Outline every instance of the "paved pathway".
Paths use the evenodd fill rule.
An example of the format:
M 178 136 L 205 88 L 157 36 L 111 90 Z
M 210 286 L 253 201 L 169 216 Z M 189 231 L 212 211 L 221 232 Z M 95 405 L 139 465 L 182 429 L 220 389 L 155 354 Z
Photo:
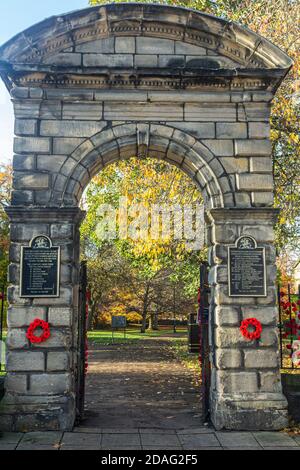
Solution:
M 86 406 L 86 420 L 71 433 L 53 432 L 10 433 L 0 434 L 0 450 L 143 450 L 196 450 L 251 449 L 255 450 L 270 449 L 279 449 L 300 450 L 300 436 L 290 436 L 284 433 L 260 432 L 218 432 L 203 423 L 201 411 L 201 398 L 198 390 L 193 384 L 193 374 L 178 363 L 170 353 L 168 347 L 168 338 L 150 340 L 125 346 L 91 346 L 90 371 L 87 381 Z

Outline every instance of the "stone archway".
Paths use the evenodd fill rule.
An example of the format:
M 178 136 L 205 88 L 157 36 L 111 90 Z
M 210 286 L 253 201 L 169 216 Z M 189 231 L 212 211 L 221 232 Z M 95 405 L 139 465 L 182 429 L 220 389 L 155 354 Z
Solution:
M 270 106 L 276 89 L 292 65 L 290 59 L 271 43 L 234 23 L 187 9 L 157 5 L 122 4 L 91 8 L 46 20 L 22 33 L 0 48 L 0 71 L 13 100 L 15 112 L 14 182 L 11 206 L 7 210 L 11 223 L 9 319 L 6 395 L 1 405 L 0 423 L 3 429 L 17 430 L 46 429 L 72 429 L 75 417 L 75 371 L 78 358 L 77 348 L 79 242 L 79 226 L 84 214 L 78 208 L 78 202 L 85 186 L 103 166 L 119 158 L 148 155 L 163 158 L 179 166 L 197 182 L 204 196 L 207 212 L 211 293 L 210 322 L 212 375 L 211 380 L 211 418 L 217 429 L 280 429 L 286 424 L 287 408 L 280 381 L 276 324 L 275 251 L 273 244 L 273 227 L 277 212 L 273 208 L 273 184 L 269 122 Z M 46 235 L 61 249 L 59 298 L 19 296 L 21 248 L 37 235 Z M 265 249 L 266 295 L 229 296 L 228 249 L 243 235 L 254 237 L 259 247 Z M 45 344 L 32 346 L 26 338 L 26 327 L 37 317 L 50 321 L 52 336 Z M 263 332 L 259 342 L 247 342 L 239 332 L 240 320 L 254 316 L 262 322 Z

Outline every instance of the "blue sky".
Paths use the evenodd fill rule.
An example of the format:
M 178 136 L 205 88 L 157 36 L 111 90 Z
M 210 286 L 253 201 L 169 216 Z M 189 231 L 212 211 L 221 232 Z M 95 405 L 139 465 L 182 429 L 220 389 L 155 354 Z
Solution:
M 1 45 L 18 33 L 38 22 L 50 16 L 59 14 L 87 7 L 88 5 L 88 0 L 10 0 L 6 1 L 2 0 L 0 3 L 0 43 Z M 7 90 L 0 79 L 0 141 L 1 145 L 0 158 L 0 162 L 6 162 L 12 159 L 13 151 L 13 116 L 12 105 Z

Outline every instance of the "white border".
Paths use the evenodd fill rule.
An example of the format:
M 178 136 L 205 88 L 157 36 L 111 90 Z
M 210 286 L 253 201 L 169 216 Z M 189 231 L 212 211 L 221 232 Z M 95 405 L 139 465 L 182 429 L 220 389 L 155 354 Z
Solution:
M 60 274 L 61 254 L 61 250 L 60 246 L 53 246 L 52 240 L 47 236 L 42 234 L 36 236 L 32 238 L 28 246 L 21 246 L 21 250 L 20 273 L 20 283 L 19 294 L 20 298 L 59 298 L 60 296 Z M 54 295 L 22 295 L 22 288 L 23 266 L 23 260 L 24 248 L 31 248 L 32 246 L 33 241 L 38 237 L 42 237 L 48 239 L 50 243 L 50 249 L 55 248 L 56 248 L 58 253 L 57 274 L 57 293 Z
M 266 260 L 265 247 L 259 247 L 257 246 L 257 242 L 254 238 L 254 237 L 248 235 L 244 235 L 239 237 L 236 241 L 234 245 L 228 246 L 228 292 L 229 297 L 267 297 L 267 288 L 266 267 Z M 263 257 L 264 271 L 263 269 L 264 281 L 264 294 L 259 294 L 261 295 L 255 294 L 232 294 L 231 291 L 231 283 L 230 262 L 230 250 L 233 248 L 237 248 L 237 245 L 240 239 L 245 237 L 250 238 L 254 241 L 255 245 L 255 247 L 253 250 L 257 249 L 262 250 Z

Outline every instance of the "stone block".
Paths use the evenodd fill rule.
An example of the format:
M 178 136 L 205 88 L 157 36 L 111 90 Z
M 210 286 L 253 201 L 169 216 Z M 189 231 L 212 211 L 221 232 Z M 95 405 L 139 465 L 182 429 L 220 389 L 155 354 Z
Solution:
M 20 329 L 12 328 L 7 332 L 6 347 L 10 350 L 25 349 L 29 349 L 28 348 L 29 343 L 26 337 L 26 329 Z
M 260 190 L 264 192 L 268 190 L 272 191 L 274 186 L 273 176 L 269 174 L 251 173 L 246 173 L 242 174 L 237 174 L 237 188 L 242 191 L 258 191 Z
M 277 321 L 278 317 L 278 311 L 277 306 L 267 307 L 269 306 L 259 307 L 254 306 L 248 307 L 250 306 L 244 306 L 246 307 L 242 307 L 242 313 L 243 319 L 248 319 L 246 318 L 254 317 L 258 319 L 262 324 L 263 325 L 275 325 Z
M 240 318 L 239 309 L 235 307 L 227 306 L 219 306 L 215 308 L 214 318 L 215 320 L 215 324 L 219 326 L 238 326 L 240 322 Z
M 23 118 L 38 119 L 40 115 L 40 101 L 38 100 L 33 100 L 25 99 L 27 100 L 23 100 L 13 101 L 14 109 L 14 113 L 16 118 Z
M 48 171 L 54 174 L 54 173 L 58 173 L 68 157 L 64 155 L 38 155 L 36 160 L 37 162 L 37 169 L 39 170 Z
M 13 166 L 14 170 L 19 171 L 30 170 L 34 170 L 35 168 L 35 156 L 33 155 L 14 155 L 13 160 Z
M 244 173 L 249 171 L 249 159 L 247 158 L 227 157 L 219 157 L 219 161 L 223 166 L 226 172 L 230 174 L 230 173 L 234 174 L 235 173 Z
M 264 392 L 278 393 L 282 393 L 282 388 L 280 374 L 279 372 L 271 371 L 264 371 L 259 373 L 260 379 L 260 390 Z
M 15 87 L 11 89 L 10 93 L 12 98 L 28 98 L 29 94 L 29 89 L 24 87 Z
M 229 224 L 216 224 L 213 228 L 212 237 L 212 241 L 215 243 L 224 243 L 231 244 L 235 242 L 238 236 L 238 229 L 237 225 L 228 223 Z
M 54 326 L 71 326 L 73 317 L 73 310 L 70 308 L 50 307 L 48 316 L 49 318 L 49 323 Z
M 101 129 L 104 127 L 99 123 L 91 121 L 69 120 L 58 121 L 48 120 L 50 121 L 45 120 L 41 122 L 40 134 L 45 136 L 62 137 L 82 137 L 89 137 L 101 131 Z M 54 148 L 54 153 L 56 153 L 55 146 Z M 68 154 L 65 151 L 64 154 Z M 37 152 L 40 153 L 45 153 L 43 152 Z
M 29 97 L 33 99 L 42 99 L 44 96 L 44 90 L 41 88 L 30 88 L 29 91 Z
M 11 198 L 12 204 L 17 206 L 18 205 L 24 206 L 25 205 L 30 205 L 34 203 L 35 197 L 35 192 L 33 191 L 13 190 L 12 193 Z
M 184 67 L 185 63 L 185 57 L 181 55 L 159 55 L 158 58 L 158 63 L 159 67 L 164 67 L 173 68 Z
M 57 328 L 57 329 L 53 326 L 52 325 L 49 317 L 49 321 L 51 328 L 51 337 L 45 342 L 40 344 L 38 343 L 31 346 L 35 349 L 40 349 L 59 348 L 70 349 L 72 342 L 71 331 L 67 328 Z
M 228 348 L 232 349 L 233 348 L 246 347 L 251 346 L 252 342 L 243 337 L 241 333 L 238 324 L 234 327 L 219 327 L 215 329 L 215 345 L 219 348 L 223 349 L 224 348 Z
M 259 343 L 261 347 L 274 347 L 278 348 L 279 346 L 279 340 L 278 329 L 267 327 L 263 328 L 263 329 Z
M 257 122 L 255 121 L 262 122 L 269 122 L 270 118 L 270 110 L 271 108 L 269 103 L 246 103 L 238 105 L 238 121 Z
M 262 225 L 262 224 L 258 226 L 254 225 L 244 225 L 242 229 L 242 235 L 249 235 L 253 237 L 258 241 L 256 242 L 264 242 L 264 243 L 268 242 L 272 243 L 274 240 L 274 229 L 272 225 Z
M 58 395 L 68 393 L 71 389 L 71 374 L 32 374 L 30 377 L 30 392 L 35 395 Z
M 222 139 L 246 139 L 247 137 L 247 124 L 245 123 L 229 123 L 217 122 L 216 125 L 216 137 Z
M 28 327 L 30 323 L 34 321 L 37 318 L 44 320 L 46 320 L 46 307 L 34 308 L 25 306 L 21 307 L 11 306 L 8 310 L 7 321 L 9 328 L 20 327 Z
M 53 154 L 56 155 L 56 154 L 61 155 L 68 155 L 72 153 L 79 145 L 83 143 L 85 139 L 81 138 L 54 138 L 53 141 Z
M 273 163 L 271 157 L 270 158 L 266 158 L 254 157 L 255 158 L 250 158 L 250 171 L 252 172 L 265 173 L 272 173 L 273 167 Z
M 180 41 L 176 41 L 175 44 L 175 54 L 193 55 L 196 56 L 205 56 L 206 54 L 206 49 L 202 47 L 191 44 L 185 43 Z
M 23 371 L 44 371 L 45 364 L 44 353 L 38 352 L 23 351 L 21 352 L 9 352 L 7 357 L 6 370 L 14 372 Z
M 166 39 L 157 38 L 143 37 L 136 37 L 136 53 L 139 54 L 174 54 L 175 50 L 175 45 L 174 41 Z
M 277 352 L 271 349 L 269 350 L 266 349 L 262 350 L 244 350 L 244 360 L 246 368 L 253 368 L 257 369 L 264 368 L 274 368 L 279 367 L 279 357 Z
M 35 236 L 43 234 L 49 236 L 49 226 L 43 223 L 37 224 L 32 224 L 28 223 L 24 224 L 14 224 L 14 222 L 11 226 L 11 237 L 12 241 L 29 241 Z M 30 220 L 30 210 L 28 213 L 28 217 Z
M 44 58 L 44 63 L 47 64 L 52 64 L 64 66 L 76 67 L 80 67 L 81 65 L 82 57 L 80 53 L 60 53 L 58 54 L 52 55 L 45 59 Z
M 217 371 L 216 379 L 217 391 L 220 393 L 233 393 L 237 394 L 242 393 L 254 393 L 258 391 L 258 380 L 256 372 L 241 372 L 221 371 Z
M 202 142 L 214 155 L 219 156 L 228 156 L 232 157 L 234 153 L 233 146 L 233 141 L 231 140 L 225 140 L 221 139 L 209 140 L 203 139 Z
M 79 100 L 93 101 L 94 93 L 92 90 L 86 89 L 76 89 L 56 88 L 50 88 L 45 90 L 48 100 L 58 100 L 66 102 L 67 101 L 81 101 Z
M 206 104 L 199 104 L 187 103 L 185 106 L 185 121 L 201 121 L 210 122 L 208 121 L 217 122 L 236 122 L 236 104 L 217 104 L 214 106 Z
M 23 136 L 29 135 L 33 136 L 36 135 L 37 131 L 37 120 L 31 119 L 16 119 L 15 124 L 15 134 L 18 135 L 25 135 Z
M 263 157 L 271 157 L 271 144 L 270 140 L 266 139 L 262 139 L 260 140 L 235 140 L 235 156 L 242 156 Z
M 62 118 L 68 120 L 68 119 L 75 120 L 81 120 L 94 121 L 92 120 L 99 121 L 102 117 L 103 105 L 99 102 L 93 102 L 87 103 L 82 101 L 75 103 L 64 103 L 63 105 Z
M 171 122 L 170 124 L 171 126 L 186 132 L 191 135 L 192 135 L 197 138 L 202 139 L 207 139 L 214 138 L 215 136 L 215 127 L 214 123 L 200 123 L 192 122 L 194 123 L 182 122 Z
M 34 190 L 39 189 L 46 189 L 49 187 L 50 175 L 43 173 L 34 173 L 30 174 L 15 172 L 14 176 L 13 187 L 16 189 L 30 189 Z
M 98 40 L 92 41 L 87 42 L 76 46 L 76 52 L 85 53 L 101 53 L 112 54 L 114 53 L 115 39 L 114 37 L 110 37 L 108 38 L 103 38 Z
M 62 119 L 62 102 L 57 100 L 45 100 L 41 103 L 40 114 L 40 118 L 48 120 L 51 119 L 57 120 Z
M 274 196 L 273 192 L 269 191 L 271 192 L 252 192 L 251 195 L 252 200 L 252 204 L 257 207 L 264 207 L 264 206 L 268 207 L 272 207 L 274 203 Z
M 92 54 L 83 54 L 83 67 L 106 67 L 117 68 L 122 67 L 133 68 L 133 54 L 96 54 L 90 53 Z
M 74 235 L 74 225 L 70 223 L 60 223 L 58 224 L 52 224 L 50 230 L 50 232 L 51 238 L 60 240 L 63 239 L 72 239 Z
M 107 120 L 136 121 L 166 121 L 164 120 L 173 121 L 183 120 L 183 108 L 181 104 L 163 103 L 136 103 L 132 104 L 124 103 L 105 103 L 104 108 L 104 118 Z
M 237 349 L 217 349 L 216 352 L 216 365 L 218 369 L 229 369 L 240 368 L 242 365 L 242 358 L 241 351 Z
M 269 139 L 270 137 L 270 125 L 269 123 L 261 122 L 249 122 L 248 124 L 249 134 L 249 138 L 252 139 Z
M 70 365 L 70 356 L 68 353 L 64 352 L 48 352 L 47 357 L 47 371 L 66 371 L 69 369 Z
M 50 153 L 50 139 L 41 137 L 16 137 L 14 141 L 14 152 L 22 154 L 25 153 L 38 153 L 45 154 Z
M 18 374 L 9 372 L 6 377 L 5 382 L 5 389 L 7 393 L 11 393 L 9 392 L 20 394 L 25 394 L 27 391 L 27 378 L 26 374 Z
M 134 56 L 134 63 L 135 67 L 157 67 L 158 63 L 158 56 L 154 55 L 139 54 Z
M 121 37 L 116 37 L 115 40 L 115 52 L 118 53 L 130 54 L 134 54 L 136 49 L 135 44 L 135 37 L 127 37 L 123 36 Z

